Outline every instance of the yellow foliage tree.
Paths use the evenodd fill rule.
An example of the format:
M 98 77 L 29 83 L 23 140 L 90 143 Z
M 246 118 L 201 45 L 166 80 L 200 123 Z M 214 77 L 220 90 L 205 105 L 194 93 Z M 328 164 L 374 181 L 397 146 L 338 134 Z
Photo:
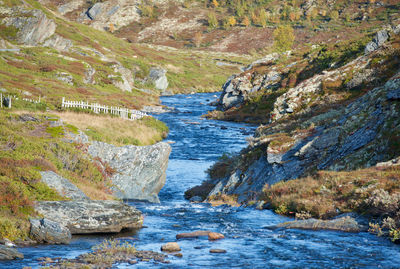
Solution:
M 212 4 L 214 8 L 215 6 L 215 8 L 219 6 L 219 4 L 217 0 L 212 0 Z
M 280 25 L 275 29 L 273 33 L 274 41 L 274 47 L 275 51 L 279 52 L 283 52 L 287 51 L 291 49 L 294 43 L 295 37 L 293 28 L 289 25 Z
M 339 12 L 336 10 L 332 10 L 334 11 L 330 12 L 329 16 L 332 20 L 337 21 L 339 18 Z
M 237 22 L 235 18 L 236 17 L 230 16 L 228 19 L 228 23 L 230 27 L 231 27 L 235 26 Z

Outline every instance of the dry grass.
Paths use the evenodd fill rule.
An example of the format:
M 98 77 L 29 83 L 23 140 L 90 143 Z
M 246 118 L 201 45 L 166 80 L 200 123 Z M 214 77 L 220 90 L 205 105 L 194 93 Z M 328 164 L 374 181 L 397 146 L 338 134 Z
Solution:
M 400 167 L 396 167 L 380 168 L 374 167 L 372 168 L 364 169 L 347 172 L 319 171 L 315 176 L 282 182 L 270 186 L 266 185 L 264 188 L 264 199 L 271 204 L 272 208 L 278 213 L 288 215 L 294 215 L 295 213 L 308 212 L 314 217 L 321 218 L 329 218 L 334 216 L 341 212 L 357 211 L 361 213 L 367 213 L 375 215 L 375 208 L 367 202 L 375 191 L 380 190 L 388 192 L 388 195 L 395 195 L 400 193 Z
M 74 182 L 75 185 L 87 195 L 90 199 L 95 200 L 115 200 L 116 198 L 110 193 L 109 189 L 105 187 L 102 183 L 97 183 L 99 184 L 88 182 L 82 181 L 80 182 Z
M 213 206 L 228 205 L 235 207 L 239 207 L 240 205 L 237 201 L 237 195 L 232 195 L 221 194 L 217 195 L 213 195 L 209 197 L 207 201 Z
M 140 121 L 130 121 L 119 118 L 100 116 L 89 114 L 69 112 L 58 112 L 54 114 L 61 118 L 64 122 L 75 126 L 86 133 L 93 139 L 113 144 L 119 146 L 127 144 L 146 145 L 150 145 L 163 139 L 163 134 L 154 128 L 147 126 Z

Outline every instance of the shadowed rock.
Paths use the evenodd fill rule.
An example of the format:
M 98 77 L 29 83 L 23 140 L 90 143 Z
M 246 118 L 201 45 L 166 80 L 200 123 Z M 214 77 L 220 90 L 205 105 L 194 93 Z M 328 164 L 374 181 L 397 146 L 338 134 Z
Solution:
M 71 234 L 68 228 L 64 227 L 60 223 L 56 222 L 43 218 L 44 219 L 30 219 L 31 226 L 30 233 L 30 237 L 36 241 L 40 243 L 59 244 L 68 244 L 71 239 Z

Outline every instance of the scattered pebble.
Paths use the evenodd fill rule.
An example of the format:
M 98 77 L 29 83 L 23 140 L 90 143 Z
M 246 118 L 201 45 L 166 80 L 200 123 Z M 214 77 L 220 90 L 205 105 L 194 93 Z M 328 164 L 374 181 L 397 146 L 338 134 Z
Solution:
M 227 253 L 227 251 L 223 249 L 210 249 L 210 253 Z
M 176 253 L 172 255 L 176 256 L 174 257 L 182 258 L 183 256 L 183 254 L 181 253 Z
M 179 245 L 175 242 L 169 242 L 167 243 L 162 246 L 161 247 L 161 251 L 168 252 L 176 252 L 181 251 L 181 249 Z

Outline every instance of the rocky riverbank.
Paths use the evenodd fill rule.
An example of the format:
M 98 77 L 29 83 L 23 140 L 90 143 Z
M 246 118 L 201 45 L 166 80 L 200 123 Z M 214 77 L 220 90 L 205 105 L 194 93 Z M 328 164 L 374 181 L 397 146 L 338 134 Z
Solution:
M 332 63 L 329 68 L 313 73 L 284 91 L 286 74 L 276 74 L 278 65 L 272 56 L 255 63 L 239 76 L 231 77 L 224 86 L 218 105 L 228 116 L 249 108 L 255 99 L 269 98 L 269 117 L 252 110 L 254 116 L 263 117 L 269 124 L 259 126 L 254 137 L 248 139 L 249 146 L 236 155 L 223 157 L 208 170 L 210 178 L 201 185 L 188 190 L 185 197 L 192 200 L 219 203 L 257 204 L 259 208 L 271 208 L 280 214 L 322 218 L 329 219 L 343 212 L 354 211 L 370 214 L 371 219 L 389 217 L 392 224 L 388 225 L 377 220 L 386 232 L 382 232 L 397 240 L 399 224 L 397 216 L 398 208 L 396 204 L 398 193 L 396 168 L 372 168 L 368 170 L 375 178 L 375 183 L 366 190 L 356 183 L 344 180 L 342 174 L 330 174 L 330 180 L 317 175 L 321 170 L 338 171 L 352 171 L 355 176 L 366 173 L 357 169 L 373 167 L 378 163 L 398 157 L 400 153 L 399 142 L 400 129 L 399 114 L 399 98 L 400 77 L 398 57 L 399 51 L 397 46 L 399 39 L 397 27 L 390 27 L 377 33 L 371 42 L 365 47 L 360 48 L 360 56 L 339 65 Z M 332 222 L 309 220 L 286 225 L 286 227 L 336 227 Z M 383 196 L 393 202 L 393 208 L 382 201 Z M 387 175 L 393 175 L 394 183 L 386 184 Z M 311 178 L 319 182 L 316 186 L 310 183 Z M 252 94 L 261 90 L 262 97 Z M 313 66 L 316 58 L 307 64 Z M 379 169 L 388 171 L 379 175 Z M 352 185 L 354 191 L 347 190 Z M 387 61 L 381 60 L 388 55 Z M 291 68 L 290 63 L 285 72 Z M 366 77 L 366 73 L 374 75 Z M 383 75 L 382 70 L 388 71 Z M 296 179 L 296 183 L 289 182 Z
M 44 243 L 49 244 L 67 244 L 71 241 L 72 235 L 118 233 L 122 231 L 133 230 L 141 228 L 143 223 L 142 213 L 134 207 L 116 199 L 132 199 L 159 202 L 157 194 L 165 183 L 165 173 L 171 148 L 167 143 L 160 143 L 150 146 L 128 146 L 118 147 L 98 141 L 90 141 L 87 135 L 55 117 L 33 115 L 11 115 L 7 122 L 14 121 L 14 129 L 24 134 L 27 130 L 34 138 L 30 141 L 31 145 L 43 143 L 54 145 L 47 153 L 49 160 L 36 160 L 33 164 L 27 161 L 22 164 L 31 169 L 29 165 L 34 166 L 26 176 L 27 181 L 31 180 L 27 175 L 34 177 L 34 185 L 36 189 L 40 188 L 41 194 L 35 198 L 23 198 L 35 201 L 26 200 L 25 210 L 31 210 L 27 217 L 28 223 L 18 219 L 24 226 L 19 239 L 17 234 L 12 234 L 5 230 L 1 230 L 2 235 L 6 237 L 13 236 L 14 244 L 7 239 L 2 250 L 2 259 L 13 259 L 23 257 L 14 249 L 10 248 L 16 245 L 20 246 Z M 16 165 L 0 167 L 4 174 L 11 176 L 15 176 L 17 172 L 9 169 L 17 169 Z M 71 171 L 77 171 L 93 178 L 87 180 L 82 176 L 79 181 L 75 179 L 76 173 Z M 10 132 L 10 137 L 18 138 L 17 134 Z M 3 157 L 2 162 L 15 162 Z M 102 196 L 103 200 L 95 199 Z M 22 212 L 16 215 L 21 216 Z M 41 171 L 37 171 L 38 166 Z

